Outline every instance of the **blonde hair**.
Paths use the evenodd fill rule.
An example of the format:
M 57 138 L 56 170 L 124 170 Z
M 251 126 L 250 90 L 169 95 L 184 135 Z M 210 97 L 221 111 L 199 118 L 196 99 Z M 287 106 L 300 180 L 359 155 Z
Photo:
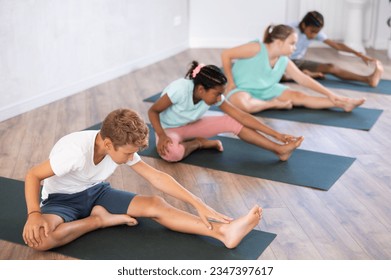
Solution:
M 112 142 L 115 148 L 129 144 L 137 146 L 141 149 L 145 149 L 148 145 L 148 141 L 149 131 L 148 127 L 144 121 L 137 112 L 129 109 L 117 109 L 108 114 L 102 124 L 100 132 L 102 139 L 109 138 Z

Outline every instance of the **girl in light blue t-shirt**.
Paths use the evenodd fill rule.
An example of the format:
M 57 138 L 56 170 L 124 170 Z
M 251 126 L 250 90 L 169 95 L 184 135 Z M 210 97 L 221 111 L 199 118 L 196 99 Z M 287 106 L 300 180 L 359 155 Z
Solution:
M 314 109 L 323 109 L 335 107 L 339 107 L 348 112 L 359 106 L 365 102 L 365 98 L 357 99 L 338 96 L 307 75 L 300 71 L 297 67 L 288 57 L 294 52 L 297 41 L 297 35 L 292 27 L 285 25 L 278 25 L 274 26 L 270 26 L 266 29 L 263 42 L 256 41 L 222 51 L 222 62 L 225 74 L 228 80 L 227 91 L 227 99 L 236 106 L 246 112 L 253 113 L 268 109 L 290 109 L 294 106 L 302 106 Z M 284 74 L 285 74 L 301 85 L 317 92 L 325 96 L 313 96 L 290 88 L 279 83 Z
M 179 161 L 197 149 L 216 149 L 222 152 L 223 148 L 221 141 L 207 139 L 221 133 L 229 132 L 233 133 L 243 140 L 257 146 L 274 152 L 280 160 L 286 161 L 295 149 L 300 146 L 304 137 L 295 137 L 280 133 L 262 123 L 251 115 L 237 108 L 224 99 L 224 92 L 227 79 L 220 69 L 213 65 L 202 65 L 194 60 L 185 78 L 177 79 L 164 89 L 161 96 L 148 111 L 149 118 L 156 134 L 157 151 L 162 158 L 171 162 Z M 221 116 L 203 116 L 212 104 L 218 106 L 226 114 Z M 263 134 L 269 135 L 283 143 L 278 143 L 266 138 Z

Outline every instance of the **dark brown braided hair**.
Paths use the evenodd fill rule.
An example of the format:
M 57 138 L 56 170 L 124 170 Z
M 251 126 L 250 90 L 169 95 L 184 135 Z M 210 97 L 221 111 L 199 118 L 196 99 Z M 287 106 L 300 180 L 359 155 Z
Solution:
M 196 61 L 192 61 L 191 65 L 188 71 L 184 77 L 194 81 L 194 86 L 201 85 L 207 90 L 214 87 L 219 86 L 223 86 L 228 82 L 226 77 L 220 68 L 214 65 L 206 65 L 204 66 Z M 195 70 L 197 67 L 201 67 L 198 73 L 195 73 Z

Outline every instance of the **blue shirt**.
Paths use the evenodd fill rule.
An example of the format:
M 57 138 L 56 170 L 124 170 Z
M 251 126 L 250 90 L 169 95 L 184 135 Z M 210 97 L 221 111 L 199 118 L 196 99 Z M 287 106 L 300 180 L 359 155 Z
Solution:
M 174 81 L 164 89 L 161 95 L 167 94 L 172 104 L 172 105 L 162 112 L 160 114 L 160 121 L 163 128 L 170 128 L 183 126 L 196 121 L 200 119 L 208 110 L 211 107 L 201 100 L 196 104 L 194 104 L 193 99 L 194 82 L 191 80 L 183 78 Z M 225 96 L 221 95 L 222 100 L 214 105 L 219 106 L 224 102 L 224 97 Z
M 296 49 L 292 55 L 289 57 L 292 59 L 303 59 L 310 44 L 314 40 L 323 42 L 324 41 L 328 38 L 326 34 L 324 32 L 320 31 L 314 39 L 308 39 L 306 35 L 300 31 L 299 24 L 299 22 L 289 24 L 289 26 L 293 27 L 298 36 L 298 40 L 296 45 Z

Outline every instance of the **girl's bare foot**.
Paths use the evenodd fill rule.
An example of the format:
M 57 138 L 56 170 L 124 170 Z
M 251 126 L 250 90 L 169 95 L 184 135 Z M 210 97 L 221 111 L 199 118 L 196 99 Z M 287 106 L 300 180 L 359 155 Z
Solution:
M 307 75 L 314 79 L 324 79 L 325 77 L 323 73 L 321 72 L 314 72 L 304 69 L 302 72 Z
M 223 151 L 223 145 L 221 141 L 219 140 L 211 140 L 204 138 L 196 138 L 197 140 L 200 144 L 200 149 L 215 149 L 221 152 Z
M 227 248 L 231 249 L 237 247 L 242 240 L 254 227 L 258 225 L 259 222 L 262 217 L 262 208 L 257 205 L 255 205 L 246 215 L 234 220 L 228 224 L 220 224 L 219 232 L 223 235 L 221 240 Z
M 346 112 L 350 112 L 357 107 L 362 105 L 366 100 L 365 98 L 356 99 L 354 98 L 343 98 L 345 99 L 338 100 L 336 104 L 336 106 L 341 108 Z
M 125 224 L 129 226 L 133 226 L 138 224 L 137 220 L 136 219 L 125 214 L 112 214 L 107 211 L 104 207 L 97 205 L 93 207 L 93 208 L 90 215 L 98 218 L 100 222 L 100 227 L 102 228 Z
M 384 71 L 384 69 L 380 61 L 376 60 L 376 66 L 375 70 L 369 77 L 369 79 L 368 84 L 372 87 L 376 87 L 378 84 L 381 78 L 382 74 Z
M 270 100 L 271 105 L 272 104 L 273 104 L 271 108 L 280 109 L 292 109 L 293 105 L 291 100 L 284 101 L 280 100 L 277 98 Z
M 278 152 L 277 153 L 278 156 L 281 161 L 287 161 L 292 154 L 294 150 L 298 148 L 301 144 L 303 142 L 304 138 L 302 135 L 300 138 L 299 136 L 296 140 L 284 145 L 281 145 Z

